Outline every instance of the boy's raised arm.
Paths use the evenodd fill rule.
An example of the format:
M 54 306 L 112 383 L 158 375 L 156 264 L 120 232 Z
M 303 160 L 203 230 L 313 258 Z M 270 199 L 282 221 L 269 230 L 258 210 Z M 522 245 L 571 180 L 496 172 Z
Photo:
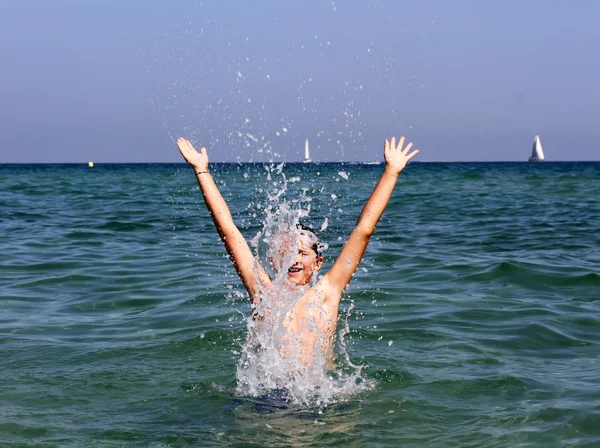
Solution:
M 367 201 L 358 219 L 356 226 L 348 239 L 335 263 L 323 279 L 329 287 L 333 289 L 332 294 L 328 294 L 328 298 L 338 301 L 343 290 L 350 281 L 363 256 L 371 236 L 389 201 L 400 173 L 411 159 L 418 154 L 418 150 L 409 152 L 412 147 L 412 143 L 408 143 L 404 148 L 405 137 L 401 137 L 397 146 L 395 137 L 392 137 L 391 141 L 385 140 L 384 145 L 384 155 L 386 163 L 385 170 L 371 195 Z
M 189 140 L 178 138 L 177 145 L 183 157 L 194 170 L 199 185 L 207 208 L 214 222 L 219 235 L 224 244 L 237 272 L 241 279 L 253 302 L 259 299 L 257 279 L 254 268 L 254 257 L 246 241 L 234 222 L 229 209 L 208 169 L 208 157 L 205 148 L 201 148 L 200 152 L 196 151 Z M 261 281 L 268 281 L 268 276 L 261 267 L 257 265 L 258 273 L 261 277 Z

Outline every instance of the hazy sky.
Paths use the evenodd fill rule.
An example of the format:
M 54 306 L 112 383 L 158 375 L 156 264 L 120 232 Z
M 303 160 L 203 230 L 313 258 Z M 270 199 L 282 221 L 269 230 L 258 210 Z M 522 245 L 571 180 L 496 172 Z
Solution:
M 306 137 L 310 139 L 314 161 L 379 160 L 384 137 L 405 134 L 421 149 L 420 160 L 527 160 L 535 134 L 540 134 L 548 160 L 600 160 L 598 120 L 600 101 L 600 1 L 584 0 L 573 2 L 546 0 L 459 1 L 339 0 L 176 1 L 172 0 L 0 0 L 0 162 L 162 162 L 181 161 L 172 140 L 181 134 L 208 148 L 211 161 L 301 160 Z

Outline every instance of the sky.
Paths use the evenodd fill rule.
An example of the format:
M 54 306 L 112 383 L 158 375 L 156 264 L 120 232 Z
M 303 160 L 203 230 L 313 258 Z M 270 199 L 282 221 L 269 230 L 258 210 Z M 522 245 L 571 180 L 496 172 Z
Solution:
M 257 1 L 209 0 L 201 1 L 149 0 L 1 0 L 0 11 L 0 163 L 181 162 L 173 140 L 180 136 L 189 137 L 197 147 L 206 146 L 211 161 L 301 161 L 307 137 L 314 161 L 382 161 L 383 139 L 404 134 L 421 150 L 418 161 L 524 161 L 529 157 L 534 136 L 539 133 L 548 160 L 600 160 L 598 119 L 600 103 L 598 44 L 600 40 L 600 2 L 585 0 L 570 2 L 551 0 L 454 1 L 349 0 Z

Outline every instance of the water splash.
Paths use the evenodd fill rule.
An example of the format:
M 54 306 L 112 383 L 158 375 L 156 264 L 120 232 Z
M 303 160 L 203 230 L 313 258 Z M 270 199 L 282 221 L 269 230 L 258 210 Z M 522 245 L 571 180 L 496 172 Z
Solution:
M 301 286 L 290 283 L 287 270 L 295 264 L 301 237 L 307 237 L 307 233 L 297 226 L 300 220 L 309 216 L 312 200 L 307 194 L 308 189 L 300 189 L 300 196 L 290 200 L 286 198 L 288 183 L 282 165 L 268 165 L 266 174 L 271 190 L 267 192 L 267 203 L 262 209 L 264 213 L 263 227 L 252 240 L 257 278 L 261 278 L 259 270 L 266 271 L 270 279 L 259 284 L 260 298 L 253 305 L 253 312 L 247 322 L 247 337 L 242 346 L 241 355 L 237 368 L 237 390 L 239 394 L 257 397 L 271 395 L 274 391 L 288 404 L 325 407 L 334 402 L 346 399 L 373 386 L 373 382 L 363 378 L 363 366 L 353 365 L 347 352 L 345 337 L 349 332 L 348 319 L 352 306 L 342 319 L 326 311 L 323 300 L 315 286 L 318 280 L 316 271 L 309 284 Z M 338 319 L 341 327 L 336 347 L 335 338 Z M 307 240 L 309 244 L 316 243 L 315 238 Z

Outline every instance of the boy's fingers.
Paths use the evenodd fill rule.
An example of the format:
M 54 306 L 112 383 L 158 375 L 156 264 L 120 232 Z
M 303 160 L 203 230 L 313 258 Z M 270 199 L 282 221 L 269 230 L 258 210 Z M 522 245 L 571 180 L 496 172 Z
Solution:
M 405 137 L 403 136 L 402 135 L 399 141 L 398 148 L 398 149 L 402 150 L 403 144 L 404 146 Z
M 403 151 L 402 151 L 404 155 L 408 154 L 408 152 L 413 145 L 413 144 L 414 143 L 410 142 Z
M 416 150 L 412 152 L 412 153 L 407 156 L 407 161 L 409 161 L 419 153 L 419 151 L 417 148 Z
M 394 150 L 396 149 L 396 145 L 395 144 L 396 140 L 395 137 L 392 137 L 391 140 L 391 149 Z

